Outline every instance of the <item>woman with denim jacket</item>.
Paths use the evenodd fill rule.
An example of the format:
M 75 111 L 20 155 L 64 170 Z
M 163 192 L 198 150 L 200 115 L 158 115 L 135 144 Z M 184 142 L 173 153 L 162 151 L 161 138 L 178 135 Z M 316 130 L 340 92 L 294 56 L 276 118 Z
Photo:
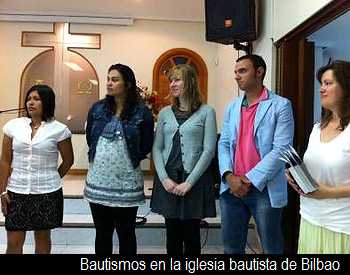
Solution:
M 84 194 L 85 198 L 89 202 L 96 230 L 95 247 L 95 254 L 113 254 L 113 233 L 116 228 L 119 241 L 119 253 L 123 255 L 135 255 L 137 250 L 136 246 L 135 221 L 138 207 L 145 202 L 143 176 L 140 166 L 140 161 L 146 158 L 152 147 L 154 126 L 153 117 L 149 109 L 143 103 L 138 93 L 134 73 L 128 66 L 121 64 L 116 64 L 109 67 L 107 79 L 107 94 L 105 98 L 95 103 L 91 108 L 88 114 L 86 130 L 86 136 L 89 149 L 89 167 Z
M 170 91 L 172 98 L 172 105 L 163 108 L 159 114 L 153 150 L 153 158 L 157 174 L 156 173 L 151 203 L 151 210 L 164 216 L 166 225 L 166 247 L 168 255 L 197 255 L 201 253 L 200 234 L 200 222 L 204 217 L 216 217 L 214 184 L 211 176 L 207 170 L 215 154 L 217 133 L 215 112 L 213 108 L 202 103 L 195 70 L 190 65 L 177 65 L 170 71 Z

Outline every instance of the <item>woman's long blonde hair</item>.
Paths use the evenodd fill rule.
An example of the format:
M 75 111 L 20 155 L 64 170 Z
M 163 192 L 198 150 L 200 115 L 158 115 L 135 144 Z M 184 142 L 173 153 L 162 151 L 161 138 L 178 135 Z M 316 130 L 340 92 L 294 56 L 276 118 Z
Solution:
M 178 78 L 184 81 L 184 96 L 187 103 L 190 108 L 189 112 L 193 112 L 199 109 L 202 104 L 202 98 L 199 87 L 198 82 L 197 74 L 193 67 L 187 64 L 181 64 L 173 67 L 169 74 L 169 80 L 176 79 Z M 171 96 L 171 101 L 172 105 L 178 108 L 180 107 L 179 99 Z

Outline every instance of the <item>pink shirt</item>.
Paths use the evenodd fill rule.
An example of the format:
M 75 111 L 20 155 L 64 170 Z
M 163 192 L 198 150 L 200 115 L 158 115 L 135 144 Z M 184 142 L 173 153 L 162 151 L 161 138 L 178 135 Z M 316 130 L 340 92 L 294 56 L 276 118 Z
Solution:
M 268 90 L 264 87 L 262 91 L 261 95 L 258 100 L 249 106 L 248 107 L 248 102 L 244 99 L 241 110 L 241 115 L 239 131 L 237 144 L 236 145 L 234 163 L 233 165 L 234 169 L 234 174 L 237 176 L 243 176 L 253 168 L 261 159 L 256 147 L 254 139 L 254 123 L 257 110 L 260 101 L 268 99 Z

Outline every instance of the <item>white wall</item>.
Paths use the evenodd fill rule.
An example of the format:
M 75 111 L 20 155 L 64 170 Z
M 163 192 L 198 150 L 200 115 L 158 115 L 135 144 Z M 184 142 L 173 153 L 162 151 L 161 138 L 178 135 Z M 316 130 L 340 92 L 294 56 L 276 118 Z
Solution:
M 306 20 L 327 4 L 333 0 L 273 0 L 273 38 L 275 42 Z M 266 2 L 271 0 L 263 0 L 262 3 Z
M 224 114 L 224 111 L 226 107 L 232 100 L 238 96 L 239 90 L 237 85 L 234 79 L 234 62 L 238 57 L 238 53 L 232 46 L 222 45 L 218 45 L 218 51 L 216 65 L 217 63 L 216 79 L 217 83 L 216 85 L 216 89 L 213 93 L 215 99 L 215 103 L 213 103 L 216 107 L 216 112 L 218 124 L 218 132 L 221 132 L 222 123 Z
M 271 89 L 275 89 L 276 81 L 276 64 L 275 66 L 276 58 L 276 50 L 274 43 L 291 31 L 322 8 L 332 0 L 283 0 L 260 0 L 258 3 L 258 39 L 254 44 L 254 53 L 261 55 L 264 58 L 267 65 L 267 75 L 266 73 L 264 84 Z
M 207 65 L 208 73 L 208 104 L 212 105 L 217 111 L 218 125 L 221 126 L 224 107 L 228 101 L 232 100 L 235 95 L 232 91 L 233 81 L 233 65 L 235 58 L 233 48 L 229 48 L 205 41 L 205 23 L 136 20 L 134 25 L 130 26 L 97 25 L 77 24 L 71 26 L 71 32 L 90 33 L 100 33 L 102 46 L 101 50 L 78 49 L 92 64 L 95 68 L 100 82 L 100 97 L 104 97 L 105 91 L 107 70 L 110 65 L 116 63 L 124 63 L 129 65 L 135 72 L 137 79 L 142 80 L 151 87 L 153 67 L 158 57 L 167 50 L 174 48 L 188 48 L 199 54 Z M 0 44 L 0 72 L 4 81 L 0 81 L 0 110 L 18 106 L 19 102 L 20 77 L 25 65 L 36 55 L 45 49 L 41 48 L 21 47 L 21 31 L 52 31 L 52 25 L 43 23 L 0 22 L 0 33 L 5 37 Z M 84 135 L 74 135 L 72 140 L 75 154 L 75 163 L 73 168 L 78 169 L 87 168 L 87 149 Z M 0 128 L 7 121 L 15 116 L 1 115 L 0 120 Z
M 265 86 L 266 86 L 270 89 L 274 90 L 275 86 L 275 48 L 273 44 L 272 34 L 273 10 L 273 0 L 265 0 L 259 2 L 258 11 L 258 39 L 254 42 L 253 47 L 253 53 L 260 55 L 263 57 L 266 63 L 267 69 L 264 81 Z

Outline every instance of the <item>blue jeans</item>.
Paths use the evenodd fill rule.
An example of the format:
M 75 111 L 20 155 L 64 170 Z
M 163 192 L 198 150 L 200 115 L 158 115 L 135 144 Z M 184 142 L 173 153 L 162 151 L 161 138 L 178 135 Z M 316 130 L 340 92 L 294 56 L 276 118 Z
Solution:
M 261 193 L 259 190 L 252 186 L 247 195 L 242 198 L 238 198 L 230 193 L 228 190 L 221 194 L 220 198 L 222 233 L 225 254 L 244 254 L 247 240 L 248 227 L 251 216 L 253 217 L 257 226 L 258 233 L 264 253 L 269 254 L 279 254 L 283 253 L 283 238 L 281 222 L 282 214 L 282 208 L 272 208 L 270 202 L 266 187 Z

